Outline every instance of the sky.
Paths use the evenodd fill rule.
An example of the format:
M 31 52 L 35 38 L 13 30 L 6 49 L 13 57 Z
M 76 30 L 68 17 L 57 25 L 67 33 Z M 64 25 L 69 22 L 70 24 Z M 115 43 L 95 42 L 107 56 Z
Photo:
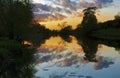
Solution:
M 120 0 L 33 0 L 34 5 L 35 3 L 34 11 L 35 19 L 40 21 L 39 22 L 39 23 L 45 25 L 47 28 L 52 29 L 59 29 L 63 27 L 64 26 L 70 25 L 74 28 L 72 29 L 76 28 L 77 25 L 80 24 L 83 18 L 83 15 L 82 10 L 88 7 L 92 7 L 94 6 L 98 8 L 96 11 L 96 15 L 98 20 L 98 22 L 103 22 L 105 21 L 114 19 L 114 17 L 119 11 L 120 13 L 120 7 L 119 3 L 120 5 Z

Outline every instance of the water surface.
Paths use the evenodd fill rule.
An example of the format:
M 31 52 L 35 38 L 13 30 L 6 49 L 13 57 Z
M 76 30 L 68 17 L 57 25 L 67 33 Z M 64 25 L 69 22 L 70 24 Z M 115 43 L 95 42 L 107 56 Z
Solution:
M 69 39 L 64 39 L 59 36 L 55 37 L 51 37 L 44 42 L 38 49 L 35 55 L 36 59 L 36 64 L 35 69 L 36 71 L 35 76 L 39 78 L 116 78 L 120 77 L 120 73 L 119 75 L 120 69 L 120 59 L 119 42 L 117 41 L 99 40 L 97 40 L 89 38 L 77 38 L 73 36 L 70 36 Z

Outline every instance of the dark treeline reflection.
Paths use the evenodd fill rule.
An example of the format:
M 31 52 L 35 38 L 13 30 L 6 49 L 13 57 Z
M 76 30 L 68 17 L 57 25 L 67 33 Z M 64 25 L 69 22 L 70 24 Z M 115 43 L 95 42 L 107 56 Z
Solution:
M 81 36 L 77 36 L 71 35 L 74 36 L 77 40 L 77 44 L 81 46 L 83 50 L 84 54 L 85 52 L 84 59 L 85 60 L 91 62 L 98 62 L 98 59 L 96 57 L 97 55 L 96 54 L 100 45 L 105 45 L 110 47 L 114 47 L 115 49 L 115 50 L 119 51 L 120 49 L 120 40 L 115 40 L 101 39 L 96 38 L 87 36 L 83 36 L 79 37 Z M 69 43 L 71 43 L 72 39 L 71 37 L 67 36 L 60 36 L 63 40 Z M 39 45 L 41 44 L 45 44 L 44 43 L 47 39 L 43 40 L 42 41 Z M 50 60 L 49 59 L 49 58 L 46 57 L 46 59 Z M 101 59 L 103 58 L 102 56 Z M 57 35 L 56 37 L 58 37 Z
M 120 40 L 113 40 L 109 39 L 111 40 L 105 39 L 101 39 L 92 37 L 85 35 L 81 36 L 77 35 L 73 35 L 71 36 L 75 36 L 78 42 L 77 42 L 82 48 L 85 54 L 85 55 L 84 59 L 89 61 L 92 62 L 97 62 L 96 55 L 97 52 L 100 44 L 101 45 L 103 45 L 101 44 L 106 45 L 110 47 L 114 47 L 115 49 L 115 50 L 119 51 L 120 49 Z M 61 36 L 61 38 L 65 40 L 65 41 L 70 43 L 71 42 L 71 38 L 69 36 L 67 37 L 65 36 Z
M 51 68 L 55 66 L 60 67 L 62 70 L 62 67 L 70 67 L 72 66 L 76 68 L 78 68 L 82 65 L 90 63 L 88 64 L 91 64 L 91 61 L 93 65 L 94 63 L 94 70 L 101 70 L 105 68 L 109 68 L 110 66 L 114 64 L 115 61 L 113 60 L 114 59 L 103 55 L 99 55 L 96 53 L 99 53 L 98 50 L 100 46 L 101 45 L 105 45 L 110 47 L 114 47 L 116 50 L 120 50 L 120 42 L 119 40 L 115 41 L 112 40 L 98 39 L 87 36 L 77 36 L 63 37 L 61 36 L 63 43 L 62 48 L 58 48 L 62 46 L 58 43 L 57 47 L 52 45 L 53 44 L 47 44 L 47 43 L 46 41 L 44 45 L 44 42 L 41 43 L 41 44 L 43 43 L 43 46 L 40 46 L 37 51 L 35 55 L 36 59 L 36 62 L 34 63 L 38 64 L 37 66 L 41 65 L 40 71 L 41 69 L 44 72 L 52 70 Z M 68 46 L 70 42 L 71 44 L 75 38 L 75 43 L 76 41 L 78 45 L 80 45 L 79 49 L 77 47 L 77 51 L 74 47 L 74 44 L 72 45 L 75 50 L 72 49 L 72 46 L 69 50 Z M 49 39 L 48 40 L 47 38 L 48 42 L 55 37 L 51 36 L 53 37 Z M 56 36 L 55 38 L 60 38 L 60 36 Z M 39 67 L 36 71 L 38 72 L 39 71 Z M 42 65 L 44 65 L 45 63 L 45 67 L 42 67 Z M 49 65 L 49 63 L 53 62 L 51 63 L 54 63 Z M 78 51 L 78 49 L 79 50 L 79 54 Z M 68 71 L 71 72 L 73 71 Z M 44 41 L 46 40 L 42 40 Z M 110 51 L 109 53 L 111 53 Z M 62 74 L 61 76 L 63 76 Z
M 96 53 L 98 49 L 98 46 L 99 42 L 95 40 L 97 39 L 87 37 L 87 36 L 83 37 L 80 38 L 78 37 L 77 36 L 78 44 L 81 45 L 85 54 L 85 60 L 92 61 L 96 61 L 95 56 L 96 58 Z
M 84 36 L 81 37 L 77 36 L 76 37 L 78 41 L 78 44 L 81 45 L 85 54 L 85 58 L 84 59 L 89 61 L 92 62 L 97 62 L 96 55 L 96 54 L 98 50 L 98 46 L 102 44 L 105 45 L 110 46 L 108 47 L 113 47 L 117 50 L 120 50 L 120 40 L 112 40 L 98 39 L 92 37 Z
M 35 49 L 29 49 L 26 47 L 22 45 L 18 42 L 14 40 L 3 40 L 5 41 L 0 41 L 0 78 L 34 78 L 34 74 L 32 73 L 34 73 L 33 69 L 34 63 L 33 65 L 34 60 L 33 55 L 34 51 L 33 50 Z

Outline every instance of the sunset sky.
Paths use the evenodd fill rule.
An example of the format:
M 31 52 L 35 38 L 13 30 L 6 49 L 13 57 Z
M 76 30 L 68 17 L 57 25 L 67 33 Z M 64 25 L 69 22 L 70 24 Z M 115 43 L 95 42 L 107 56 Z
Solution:
M 88 7 L 92 7 L 95 6 L 99 9 L 96 10 L 96 15 L 99 23 L 100 22 L 101 22 L 109 20 L 114 19 L 114 17 L 119 11 L 120 13 L 120 0 L 33 0 L 33 2 L 35 5 L 34 11 L 35 19 L 39 20 L 39 23 L 44 25 L 48 28 L 53 29 L 59 29 L 64 25 L 72 25 L 73 28 L 76 28 L 77 25 L 80 24 L 83 17 L 83 15 L 82 10 Z

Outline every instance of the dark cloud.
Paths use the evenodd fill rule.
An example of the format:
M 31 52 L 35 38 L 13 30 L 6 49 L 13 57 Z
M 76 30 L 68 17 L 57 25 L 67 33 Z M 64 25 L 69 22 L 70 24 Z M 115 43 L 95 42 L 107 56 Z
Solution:
M 60 20 L 58 19 L 64 19 L 65 17 L 65 16 L 59 13 L 55 13 L 55 15 L 54 15 L 56 19 Z
M 63 64 L 63 66 L 70 66 L 74 65 L 78 63 L 78 61 L 77 57 L 78 59 L 77 55 L 72 55 L 74 56 L 70 56 L 72 57 L 68 59 L 68 58 L 63 61 L 67 63 Z
M 59 7 L 55 7 L 54 9 L 58 12 L 61 12 L 63 10 Z
M 96 2 L 102 5 L 104 5 L 108 4 L 113 3 L 113 0 L 97 0 Z
M 39 49 L 37 53 L 35 55 L 36 59 L 36 63 L 42 63 L 52 61 L 55 59 L 59 60 L 56 62 L 55 63 L 56 65 L 61 66 L 66 66 L 64 67 L 69 66 L 71 66 L 77 64 L 81 59 L 78 55 L 74 54 L 71 52 L 66 52 L 66 49 L 61 49 L 61 50 L 60 54 L 53 53 L 53 52 L 57 52 L 57 49 L 52 49 L 50 52 L 49 49 L 45 48 L 47 49 L 42 48 L 40 49 Z
M 81 9 L 91 7 L 96 6 L 96 4 L 95 3 L 91 3 L 84 1 L 85 2 L 81 2 L 77 4 L 76 3 L 76 8 L 79 9 Z
M 96 3 L 98 7 L 102 8 L 110 6 L 113 2 L 113 0 L 96 0 L 95 3 Z
M 82 0 L 82 2 L 81 0 L 79 4 L 77 4 L 78 7 L 76 8 L 82 8 L 95 7 L 102 8 L 110 6 L 113 2 L 113 0 L 93 0 L 93 2 L 89 2 L 86 0 Z
M 112 1 L 114 0 L 94 0 L 91 2 L 86 1 L 88 0 L 83 0 L 79 1 L 81 0 L 77 1 L 65 0 L 57 0 L 59 1 L 55 3 L 58 4 L 66 8 L 70 8 L 72 11 L 76 11 L 76 10 L 84 8 L 93 7 L 95 6 L 100 8 L 107 7 L 114 2 Z
M 72 10 L 76 10 L 77 9 L 76 6 L 77 3 L 73 2 L 70 0 L 61 0 L 60 3 L 60 5 L 66 7 L 64 8 L 68 8 Z
M 95 70 L 99 70 L 104 68 L 108 68 L 110 65 L 114 64 L 113 60 L 111 60 L 111 59 L 100 56 L 98 59 L 98 61 L 95 65 L 95 67 L 94 65 Z
M 88 0 L 78 0 L 74 1 L 70 0 L 44 0 L 50 3 L 52 4 L 49 4 L 45 3 L 47 4 L 38 3 L 32 4 L 34 5 L 34 9 L 33 10 L 35 14 L 35 18 L 38 19 L 40 19 L 45 20 L 43 19 L 48 18 L 52 20 L 60 20 L 65 18 L 66 16 L 67 18 L 67 14 L 72 14 L 76 12 L 76 13 L 77 13 L 77 14 L 74 15 L 76 15 L 80 17 L 83 15 L 79 13 L 78 13 L 77 12 L 79 12 L 83 9 L 85 8 L 92 7 L 98 7 L 100 9 L 102 8 L 111 6 L 111 5 L 113 2 L 113 0 L 91 0 L 91 2 L 88 2 Z
M 51 55 L 45 55 L 47 56 L 43 56 L 43 57 L 39 59 L 39 62 L 48 62 L 52 59 Z
M 59 20 L 63 20 L 66 16 L 63 15 L 58 13 L 53 14 L 55 15 L 49 14 L 34 14 L 35 20 L 40 21 L 47 21 L 50 20 L 48 21 Z
M 47 4 L 36 3 L 33 5 L 34 7 L 33 11 L 37 11 L 41 10 L 46 11 L 50 11 L 51 10 L 51 6 L 45 5 Z
M 65 18 L 66 16 L 62 14 L 63 10 L 64 9 L 62 9 L 59 7 L 54 7 L 44 4 L 38 3 L 36 3 L 32 6 L 34 6 L 33 10 L 35 18 L 35 20 L 41 21 L 50 20 L 48 21 L 53 20 L 61 20 Z M 65 10 L 67 13 L 71 13 L 67 10 Z
M 55 17 L 53 15 L 49 14 L 42 14 L 36 13 L 35 15 L 34 13 L 35 20 L 40 21 L 45 21 L 45 19 L 47 19 L 49 17 Z

